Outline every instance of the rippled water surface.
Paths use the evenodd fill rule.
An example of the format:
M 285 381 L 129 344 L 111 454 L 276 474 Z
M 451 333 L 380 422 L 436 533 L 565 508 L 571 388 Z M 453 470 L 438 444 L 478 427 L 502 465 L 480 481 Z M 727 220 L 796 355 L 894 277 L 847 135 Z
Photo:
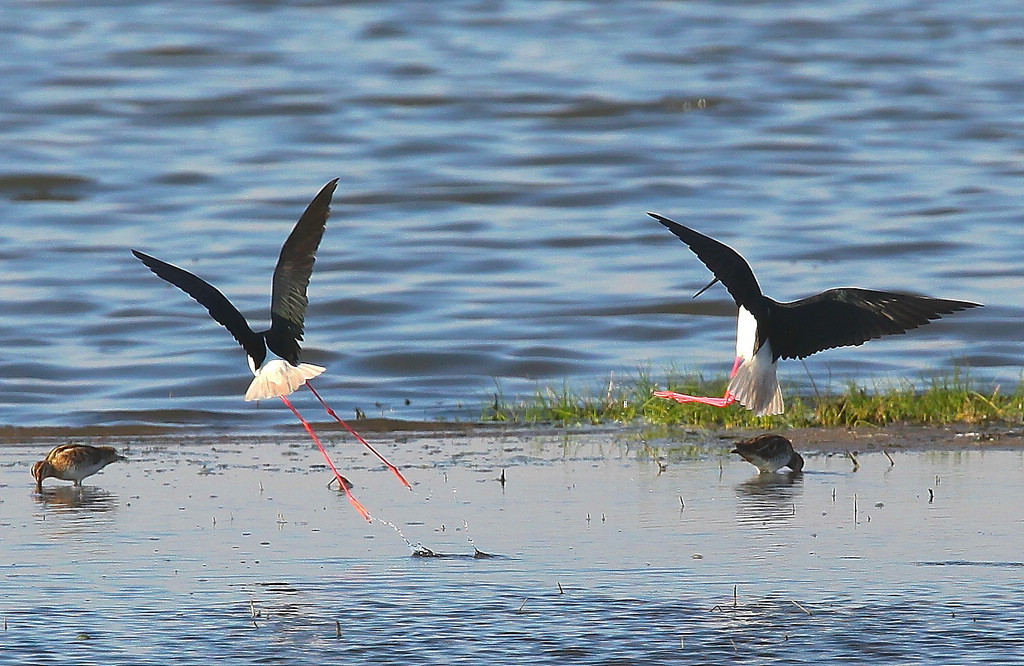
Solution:
M 635 438 L 598 433 L 523 437 L 496 431 L 471 437 L 455 434 L 388 436 L 375 443 L 407 464 L 412 494 L 341 439 L 329 443 L 332 455 L 355 485 L 355 493 L 379 520 L 367 525 L 326 482 L 330 478 L 306 440 L 127 440 L 116 443 L 130 458 L 88 479 L 82 492 L 48 479 L 41 495 L 34 494 L 28 466 L 42 454 L 38 446 L 0 447 L 0 623 L 0 664 L 179 664 L 239 663 L 553 664 L 664 663 L 870 663 L 875 664 L 1018 663 L 1024 647 L 1020 592 L 1024 570 L 1019 478 L 1024 471 L 1024 454 L 1018 451 L 892 452 L 893 466 L 882 453 L 862 454 L 856 472 L 845 456 L 808 455 L 805 475 L 761 477 L 720 444 L 694 439 L 683 448 L 659 450 L 664 471 L 639 449 Z M 446 557 L 414 557 L 401 536 L 383 521 L 394 523 L 410 541 Z
M 721 287 L 690 300 L 709 274 L 684 246 L 644 214 L 655 210 L 730 243 L 751 261 L 768 295 L 787 300 L 841 284 L 905 290 L 986 303 L 913 334 L 782 366 L 791 389 L 939 373 L 967 364 L 975 378 L 1016 385 L 1022 363 L 1024 84 L 1024 9 L 1018 3 L 929 1 L 764 4 L 759 2 L 247 2 L 13 2 L 0 11 L 4 72 L 0 77 L 0 382 L 0 422 L 17 425 L 172 424 L 248 428 L 289 420 L 278 406 L 253 407 L 240 399 L 248 380 L 243 354 L 197 304 L 151 275 L 128 252 L 134 247 L 192 270 L 220 287 L 257 326 L 267 318 L 269 281 L 280 245 L 308 200 L 332 177 L 341 181 L 310 289 L 305 360 L 329 366 L 320 386 L 339 410 L 408 418 L 473 417 L 495 389 L 514 397 L 547 385 L 588 387 L 650 367 L 657 378 L 669 368 L 724 376 L 731 360 L 734 308 Z

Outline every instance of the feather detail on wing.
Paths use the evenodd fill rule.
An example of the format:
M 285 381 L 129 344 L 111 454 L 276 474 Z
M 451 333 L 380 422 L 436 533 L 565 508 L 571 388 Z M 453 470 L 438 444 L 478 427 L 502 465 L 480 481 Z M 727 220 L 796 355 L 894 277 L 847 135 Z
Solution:
M 267 344 L 275 353 L 293 363 L 297 363 L 300 349 L 298 341 L 302 340 L 305 314 L 308 303 L 307 290 L 317 251 L 325 229 L 332 197 L 337 185 L 338 178 L 325 185 L 307 207 L 283 245 L 274 273 L 271 305 L 272 325 L 267 334 Z
M 769 301 L 768 336 L 772 341 L 774 358 L 801 358 L 829 348 L 860 345 L 868 340 L 892 334 L 899 334 L 926 324 L 944 315 L 970 308 L 979 307 L 977 303 L 855 288 L 837 288 L 811 297 L 788 303 Z
M 756 316 L 760 317 L 764 308 L 763 296 L 756 279 L 749 265 L 743 257 L 733 249 L 718 241 L 679 224 L 658 214 L 647 213 L 661 223 L 688 246 L 725 287 L 738 305 L 746 308 Z

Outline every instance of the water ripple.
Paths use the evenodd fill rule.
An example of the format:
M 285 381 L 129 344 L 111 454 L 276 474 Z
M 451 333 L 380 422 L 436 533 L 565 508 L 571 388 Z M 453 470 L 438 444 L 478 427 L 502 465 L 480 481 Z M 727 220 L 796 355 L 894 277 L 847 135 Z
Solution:
M 977 380 L 1011 385 L 1019 379 L 1021 292 L 1020 110 L 1024 87 L 1005 62 L 1017 61 L 1024 16 L 1010 8 L 903 3 L 883 8 L 852 5 L 826 13 L 802 6 L 768 9 L 757 4 L 473 5 L 435 6 L 401 2 L 315 7 L 305 2 L 223 2 L 199 12 L 154 0 L 116 9 L 90 2 L 80 15 L 61 5 L 14 2 L 0 19 L 10 65 L 0 85 L 0 129 L 9 148 L 0 182 L 0 260 L 3 264 L 0 377 L 12 387 L 0 399 L 0 422 L 27 426 L 170 421 L 229 427 L 286 423 L 288 413 L 241 402 L 247 371 L 235 343 L 188 298 L 155 280 L 127 254 L 133 246 L 195 271 L 222 289 L 253 322 L 265 320 L 270 274 L 283 239 L 310 196 L 331 177 L 342 178 L 312 281 L 306 331 L 307 357 L 331 365 L 320 388 L 353 409 L 389 403 L 395 417 L 463 417 L 497 381 L 507 395 L 531 394 L 544 384 L 589 387 L 647 366 L 725 374 L 731 359 L 731 302 L 721 289 L 687 300 L 709 279 L 703 265 L 644 215 L 657 210 L 727 242 L 749 258 L 768 294 L 784 300 L 849 283 L 972 300 L 995 306 L 945 319 L 912 335 L 813 357 L 806 366 L 817 382 L 930 376 L 966 362 Z M 811 389 L 805 372 L 782 370 L 794 391 Z

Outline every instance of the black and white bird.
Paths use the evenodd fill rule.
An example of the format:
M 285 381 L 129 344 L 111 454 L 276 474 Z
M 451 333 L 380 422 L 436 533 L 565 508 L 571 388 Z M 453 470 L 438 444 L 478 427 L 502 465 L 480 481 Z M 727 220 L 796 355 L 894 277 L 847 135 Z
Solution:
M 654 395 L 683 402 L 698 402 L 722 407 L 737 401 L 759 416 L 783 413 L 784 403 L 776 373 L 778 359 L 799 359 L 829 348 L 860 345 L 868 340 L 905 332 L 926 324 L 942 315 L 981 306 L 977 303 L 855 288 L 835 288 L 794 302 L 779 302 L 763 295 L 750 266 L 736 251 L 722 243 L 655 213 L 648 213 L 687 245 L 714 275 L 714 279 L 694 296 L 698 296 L 718 281 L 724 285 L 739 307 L 735 360 L 726 392 L 723 398 L 692 396 L 661 390 Z
M 783 467 L 788 467 L 794 472 L 802 472 L 804 465 L 804 460 L 801 455 L 794 450 L 790 440 L 780 435 L 768 433 L 737 443 L 731 452 L 739 455 L 756 467 L 763 474 L 773 473 Z
M 308 302 L 307 290 L 317 250 L 324 232 L 331 202 L 338 178 L 325 185 L 308 206 L 283 245 L 273 276 L 271 304 L 271 324 L 269 329 L 255 332 L 235 306 L 217 289 L 194 274 L 136 250 L 131 252 L 158 276 L 182 290 L 206 308 L 213 319 L 226 328 L 244 349 L 254 378 L 244 397 L 248 401 L 288 395 L 324 371 L 324 367 L 299 362 L 305 314 Z M 280 358 L 267 361 L 267 348 Z

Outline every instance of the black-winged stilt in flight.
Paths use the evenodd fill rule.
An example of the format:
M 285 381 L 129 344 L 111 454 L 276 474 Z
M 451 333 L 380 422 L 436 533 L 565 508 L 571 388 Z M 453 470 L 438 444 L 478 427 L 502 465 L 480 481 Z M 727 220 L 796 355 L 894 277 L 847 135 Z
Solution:
M 339 179 L 334 179 L 323 187 L 307 207 L 283 245 L 273 276 L 271 304 L 271 327 L 264 331 L 254 332 L 244 317 L 219 290 L 192 273 L 135 250 L 131 252 L 158 276 L 182 290 L 206 308 L 213 319 L 225 327 L 245 350 L 249 366 L 254 378 L 245 395 L 246 401 L 279 397 L 300 421 L 319 448 L 349 499 L 366 519 L 369 515 L 349 492 L 348 485 L 338 472 L 311 427 L 286 397 L 304 384 L 310 389 L 330 415 L 340 423 L 392 471 L 405 486 L 411 488 L 400 472 L 341 419 L 336 414 L 308 382 L 325 371 L 323 367 L 299 362 L 305 314 L 308 303 L 307 291 L 317 250 L 325 230 L 331 201 Z M 281 358 L 267 360 L 267 348 Z
M 885 335 L 902 333 L 926 324 L 942 315 L 981 306 L 977 303 L 855 288 L 835 288 L 794 302 L 779 302 L 763 295 L 749 264 L 736 251 L 722 243 L 655 213 L 648 213 L 687 245 L 714 275 L 714 279 L 694 296 L 698 296 L 718 281 L 724 285 L 739 307 L 735 360 L 726 392 L 722 398 L 693 396 L 667 391 L 654 392 L 656 396 L 684 402 L 697 402 L 723 407 L 737 401 L 759 416 L 783 413 L 784 404 L 776 373 L 778 359 L 802 358 L 833 347 L 854 346 Z
M 247 401 L 264 399 L 289 395 L 309 380 L 324 372 L 324 367 L 299 362 L 305 312 L 308 304 L 307 289 L 315 260 L 315 255 L 325 230 L 331 199 L 338 182 L 336 178 L 326 185 L 308 206 L 283 245 L 273 276 L 271 307 L 271 327 L 264 331 L 254 332 L 244 317 L 219 290 L 192 273 L 135 250 L 131 252 L 158 276 L 181 289 L 206 308 L 213 319 L 225 327 L 245 350 L 250 369 L 254 377 L 245 395 Z M 268 349 L 281 358 L 266 361 Z

